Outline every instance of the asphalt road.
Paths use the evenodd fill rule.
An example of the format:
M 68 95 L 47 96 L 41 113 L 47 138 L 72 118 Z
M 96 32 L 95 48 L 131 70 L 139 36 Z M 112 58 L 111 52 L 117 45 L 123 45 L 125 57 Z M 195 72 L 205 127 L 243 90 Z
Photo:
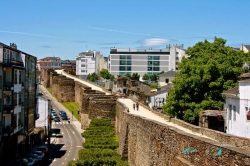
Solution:
M 57 139 L 56 143 L 46 158 L 37 165 L 45 166 L 44 165 L 56 166 L 60 165 L 65 166 L 69 161 L 78 159 L 78 150 L 82 149 L 83 147 L 82 148 L 83 139 L 79 132 L 72 123 L 68 123 L 68 121 L 67 120 L 63 120 L 60 118 L 62 122 L 54 122 L 54 120 L 52 120 L 52 129 L 54 128 L 61 129 L 61 134 L 62 132 L 63 137 Z M 40 88 L 40 92 L 44 93 L 44 97 L 50 99 L 52 103 L 52 107 L 56 110 L 59 117 L 60 117 L 59 113 L 59 110 L 62 110 L 62 105 L 56 101 L 56 99 L 48 92 L 47 92 L 45 88 L 41 87 Z M 66 110 L 63 110 L 67 113 L 68 117 L 71 117 L 70 113 Z

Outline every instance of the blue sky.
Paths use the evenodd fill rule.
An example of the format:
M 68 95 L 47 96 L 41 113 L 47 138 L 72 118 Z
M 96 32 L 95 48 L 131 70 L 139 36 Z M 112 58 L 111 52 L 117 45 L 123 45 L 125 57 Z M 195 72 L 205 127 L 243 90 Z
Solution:
M 1 2 L 0 18 L 1 22 L 0 31 L 0 42 L 7 44 L 11 42 L 17 43 L 18 49 L 35 56 L 39 59 L 48 56 L 57 56 L 63 59 L 73 59 L 81 52 L 88 50 L 98 50 L 105 56 L 109 56 L 110 47 L 125 48 L 163 48 L 170 44 L 184 44 L 185 49 L 200 41 L 207 39 L 212 42 L 214 36 L 221 37 L 227 40 L 227 44 L 234 47 L 240 47 L 241 44 L 250 44 L 250 27 L 249 12 L 250 0 L 105 0 L 21 0 L 6 0 Z

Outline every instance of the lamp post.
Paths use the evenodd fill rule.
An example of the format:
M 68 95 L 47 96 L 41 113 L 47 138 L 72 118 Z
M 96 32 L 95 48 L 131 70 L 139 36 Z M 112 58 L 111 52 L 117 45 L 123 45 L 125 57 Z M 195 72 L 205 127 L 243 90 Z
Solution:
M 73 110 L 72 112 L 72 122 L 73 120 Z

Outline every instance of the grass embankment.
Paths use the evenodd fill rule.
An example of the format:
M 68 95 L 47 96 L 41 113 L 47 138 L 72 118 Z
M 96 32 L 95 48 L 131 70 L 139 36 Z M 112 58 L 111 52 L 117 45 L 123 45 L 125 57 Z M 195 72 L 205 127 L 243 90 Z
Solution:
M 78 113 L 79 109 L 79 105 L 75 102 L 64 102 L 62 103 L 66 109 L 70 111 L 70 113 L 73 113 L 73 115 L 79 122 L 80 120 L 80 118 Z
M 128 166 L 128 162 L 122 160 L 121 157 L 116 151 L 118 144 L 117 138 L 115 134 L 115 130 L 113 125 L 111 124 L 111 120 L 109 119 L 92 119 L 88 129 L 83 133 L 82 132 L 82 136 L 85 138 L 85 142 L 83 144 L 84 149 L 79 150 L 78 153 L 79 159 L 75 161 L 70 161 L 67 166 Z

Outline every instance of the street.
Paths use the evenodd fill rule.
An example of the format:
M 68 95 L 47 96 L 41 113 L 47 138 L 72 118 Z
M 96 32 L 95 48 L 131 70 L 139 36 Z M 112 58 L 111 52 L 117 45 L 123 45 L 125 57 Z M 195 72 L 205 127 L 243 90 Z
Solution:
M 60 118 L 60 122 L 56 122 L 52 119 L 52 129 L 60 129 L 61 131 L 62 137 L 58 137 L 55 144 L 53 148 L 49 153 L 44 160 L 39 163 L 38 165 L 42 166 L 47 165 L 55 166 L 62 165 L 67 165 L 68 162 L 72 160 L 76 160 L 78 157 L 78 150 L 82 149 L 83 137 L 82 139 L 81 133 L 82 131 L 76 128 L 72 121 L 76 119 L 74 119 L 70 118 L 71 122 L 69 124 L 68 120 L 63 120 Z M 64 107 L 59 103 L 56 100 L 41 84 L 39 88 L 40 92 L 44 94 L 44 97 L 50 100 L 52 105 L 53 109 L 55 109 L 59 117 L 60 117 L 59 112 L 59 110 L 63 110 L 67 113 L 68 117 L 72 117 L 69 111 L 62 108 Z

